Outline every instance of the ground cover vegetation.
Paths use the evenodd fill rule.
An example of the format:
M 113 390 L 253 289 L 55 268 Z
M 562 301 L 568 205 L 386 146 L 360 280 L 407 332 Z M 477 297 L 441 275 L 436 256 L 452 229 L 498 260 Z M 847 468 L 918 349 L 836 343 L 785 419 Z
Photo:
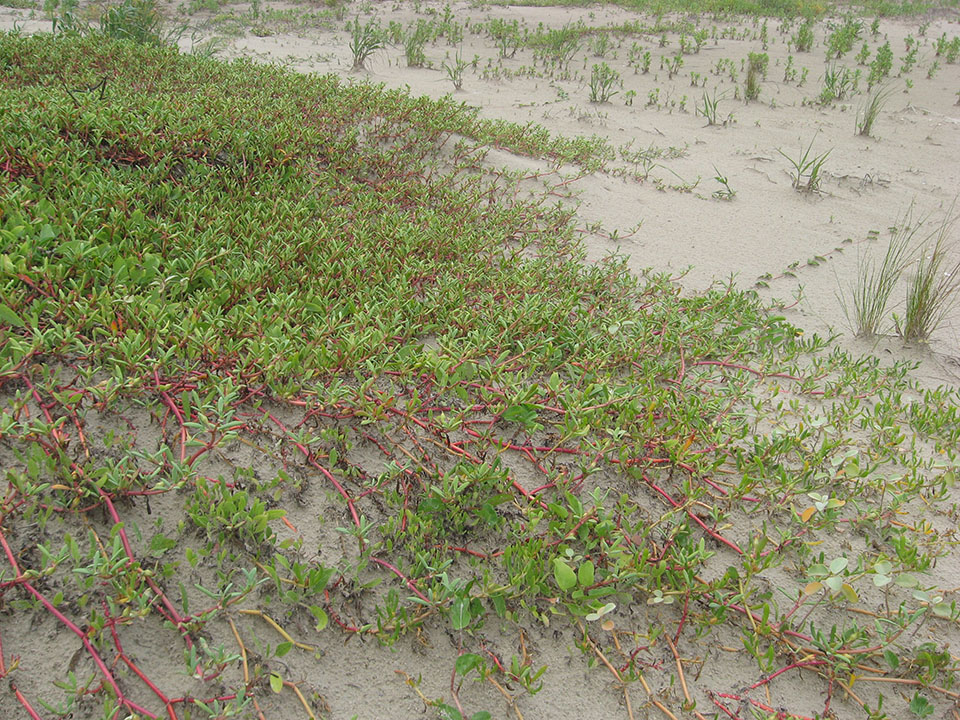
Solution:
M 453 649 L 443 684 L 398 669 L 432 714 L 444 718 L 517 717 L 555 687 L 536 639 L 564 627 L 584 666 L 606 675 L 626 717 L 921 717 L 957 714 L 957 592 L 940 573 L 956 545 L 960 397 L 955 389 L 916 386 L 906 365 L 850 357 L 819 336 L 807 337 L 747 292 L 729 285 L 690 295 L 664 275 L 632 276 L 619 259 L 584 266 L 568 186 L 571 174 L 601 168 L 619 153 L 600 139 L 559 139 L 538 126 L 485 121 L 465 106 L 251 64 L 176 54 L 149 15 L 145 38 L 128 31 L 144 9 L 132 0 L 91 31 L 79 21 L 57 36 L 0 36 L 0 147 L 0 613 L 0 707 L 12 716 L 166 717 L 351 716 L 317 679 L 334 647 L 433 642 Z M 597 58 L 610 52 L 591 30 L 572 26 L 521 37 L 518 27 L 494 26 L 503 56 L 529 45 L 544 67 L 561 74 L 588 38 Z M 933 231 L 913 296 L 921 299 L 900 329 L 908 337 L 957 294 L 939 280 L 950 223 Z M 794 167 L 794 188 L 814 194 L 830 152 L 810 142 L 782 155 Z M 30 626 L 72 643 L 73 655 L 47 663 L 16 650 Z M 545 162 L 543 173 L 507 173 L 481 162 L 491 147 Z M 351 16 L 356 65 L 376 52 L 388 30 Z M 610 103 L 622 85 L 603 61 L 589 64 L 591 101 Z M 398 37 L 408 59 L 423 64 L 423 44 L 443 36 L 422 25 Z M 856 47 L 866 29 L 849 19 L 827 45 L 833 60 Z M 742 63 L 746 99 L 762 98 L 766 55 Z M 711 664 L 739 663 L 749 681 L 735 687 L 709 685 Z M 778 697 L 777 684 L 797 673 L 813 688 L 809 697 Z M 719 94 L 705 91 L 699 113 L 720 127 Z M 698 45 L 692 30 L 688 47 L 663 59 L 672 77 Z M 468 65 L 459 54 L 444 67 L 456 87 Z M 494 628 L 514 639 L 512 652 L 490 650 Z M 917 224 L 904 218 L 891 243 L 917 235 Z M 736 195 L 715 167 L 724 201 Z M 904 255 L 885 279 L 905 273 Z

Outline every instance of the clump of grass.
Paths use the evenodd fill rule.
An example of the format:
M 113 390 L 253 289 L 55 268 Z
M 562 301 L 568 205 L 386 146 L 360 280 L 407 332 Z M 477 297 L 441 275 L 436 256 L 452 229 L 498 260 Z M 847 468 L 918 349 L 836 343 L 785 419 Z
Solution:
M 945 218 L 924 244 L 908 287 L 903 318 L 895 318 L 896 330 L 906 341 L 925 341 L 941 326 L 945 318 L 957 305 L 960 298 L 960 259 L 956 259 L 957 242 L 950 243 L 949 235 L 957 220 L 954 203 Z
M 702 95 L 701 103 L 697 106 L 696 110 L 697 114 L 701 115 L 706 119 L 709 126 L 720 124 L 719 115 L 719 103 L 723 98 L 722 94 L 718 95 L 715 91 L 712 95 L 705 90 Z
M 532 34 L 528 40 L 529 45 L 534 48 L 535 56 L 539 57 L 550 67 L 562 69 L 566 68 L 570 61 L 580 48 L 582 35 L 586 30 L 582 23 L 564 25 L 562 28 L 556 28 L 545 30 L 541 29 L 536 34 Z
M 454 59 L 449 62 L 445 60 L 442 64 L 442 68 L 446 72 L 448 79 L 452 82 L 454 89 L 458 91 L 462 89 L 463 83 L 463 73 L 470 64 L 462 58 L 462 53 L 459 49 Z
M 424 50 L 425 45 L 430 36 L 430 26 L 422 20 L 418 19 L 416 23 L 408 27 L 403 39 L 404 54 L 408 67 L 423 67 L 426 63 L 426 56 Z
M 63 2 L 50 4 L 46 7 L 51 16 L 53 33 L 80 35 L 96 32 L 113 39 L 128 40 L 141 44 L 157 46 L 175 44 L 187 29 L 185 23 L 165 30 L 165 21 L 157 6 L 156 0 L 124 0 L 120 3 L 107 6 L 100 15 L 97 29 L 93 28 L 83 17 L 77 0 L 63 0 Z
M 891 229 L 891 236 L 882 259 L 878 263 L 872 255 L 861 256 L 858 265 L 856 279 L 848 289 L 849 301 L 845 295 L 840 296 L 843 311 L 858 337 L 871 338 L 883 332 L 882 326 L 891 297 L 910 259 L 912 241 L 921 224 L 913 222 L 913 209 L 912 205 Z
M 364 63 L 377 51 L 385 47 L 386 42 L 384 34 L 377 19 L 373 19 L 365 23 L 361 23 L 358 15 L 352 23 L 347 22 L 347 29 L 350 34 L 349 48 L 353 59 L 353 70 L 364 69 Z
M 125 0 L 120 4 L 111 6 L 101 15 L 99 23 L 101 32 L 111 38 L 131 40 L 138 43 L 160 45 L 175 41 L 179 34 L 175 30 L 173 34 L 163 32 L 164 20 L 157 7 L 156 0 Z
M 79 16 L 79 0 L 48 0 L 44 8 L 50 18 L 52 26 L 52 32 L 56 34 L 81 34 L 89 30 L 89 25 Z
M 812 48 L 815 38 L 813 28 L 813 21 L 807 20 L 801 24 L 796 33 L 792 36 L 791 40 L 794 48 L 797 52 L 809 52 Z
M 874 59 L 870 64 L 870 71 L 868 75 L 868 88 L 878 84 L 888 77 L 892 69 L 893 53 L 889 41 L 877 49 Z
M 760 94 L 760 82 L 761 78 L 766 76 L 767 69 L 769 61 L 769 57 L 767 53 L 755 53 L 751 52 L 748 56 L 748 63 L 746 81 L 744 89 L 744 94 L 746 101 L 756 100 Z
M 892 86 L 878 86 L 870 92 L 863 105 L 857 114 L 856 127 L 857 134 L 863 136 L 869 136 L 872 134 L 873 126 L 879 114 L 894 91 Z
M 590 81 L 590 93 L 589 95 L 591 103 L 606 103 L 619 92 L 613 88 L 621 84 L 620 74 L 611 68 L 603 61 L 601 64 L 593 64 Z
M 819 97 L 820 104 L 825 104 L 844 99 L 848 94 L 856 92 L 861 73 L 859 69 L 855 70 L 845 67 L 838 67 L 831 62 L 825 69 L 823 78 L 824 84 Z
M 822 168 L 833 149 L 831 149 L 817 155 L 812 154 L 812 149 L 816 134 L 805 150 L 801 145 L 800 153 L 796 157 L 786 154 L 783 150 L 778 148 L 778 152 L 791 163 L 793 169 L 791 176 L 793 188 L 799 192 L 815 193 L 819 191 L 822 180 Z

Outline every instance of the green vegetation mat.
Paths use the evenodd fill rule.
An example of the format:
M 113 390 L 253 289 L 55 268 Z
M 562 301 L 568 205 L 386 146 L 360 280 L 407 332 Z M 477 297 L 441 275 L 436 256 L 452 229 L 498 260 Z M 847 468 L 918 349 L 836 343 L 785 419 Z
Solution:
M 287 716 L 327 716 L 309 670 L 353 635 L 386 646 L 427 631 L 454 648 L 444 698 L 424 699 L 440 717 L 488 717 L 473 688 L 499 688 L 512 715 L 553 692 L 549 663 L 526 648 L 511 658 L 486 651 L 483 634 L 495 626 L 523 637 L 557 627 L 572 629 L 577 660 L 605 675 L 630 716 L 766 717 L 774 712 L 764 687 L 785 668 L 802 675 L 818 708 L 799 698 L 784 718 L 830 712 L 831 701 L 865 718 L 947 711 L 954 699 L 956 595 L 935 567 L 955 543 L 956 509 L 950 498 L 960 426 L 957 391 L 914 387 L 907 367 L 851 358 L 766 311 L 754 294 L 727 287 L 689 297 L 666 276 L 632 277 L 618 260 L 582 265 L 574 212 L 561 200 L 562 162 L 595 168 L 608 149 L 597 140 L 553 139 L 541 128 L 485 122 L 463 106 L 241 62 L 225 63 L 102 38 L 0 35 L 0 565 L 0 713 L 5 717 L 254 717 L 266 703 L 287 703 Z M 684 658 L 701 653 L 700 666 L 728 661 L 695 648 L 723 646 L 744 670 L 736 685 L 712 686 L 683 675 Z M 492 171 L 481 158 L 493 146 L 547 167 L 536 177 Z M 61 649 L 56 660 L 39 661 L 42 644 Z M 296 656 L 304 680 L 287 671 Z M 45 633 L 30 646 L 33 625 Z

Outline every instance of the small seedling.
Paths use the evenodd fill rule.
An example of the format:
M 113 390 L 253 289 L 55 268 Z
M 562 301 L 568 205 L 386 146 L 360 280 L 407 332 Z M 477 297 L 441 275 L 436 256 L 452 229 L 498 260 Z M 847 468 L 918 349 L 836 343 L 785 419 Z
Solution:
M 714 166 L 714 170 L 716 174 L 713 179 L 721 185 L 719 189 L 714 191 L 712 195 L 714 198 L 728 201 L 733 200 L 736 195 L 736 191 L 731 188 L 727 177 L 725 176 Z
M 696 109 L 697 114 L 701 115 L 706 119 L 709 126 L 714 126 L 720 124 L 718 108 L 719 108 L 719 103 L 724 97 L 726 93 L 718 94 L 715 92 L 711 94 L 704 90 L 700 103 Z M 723 126 L 727 124 L 727 121 L 722 121 Z
M 458 51 L 453 61 L 449 62 L 445 60 L 442 64 L 442 68 L 446 72 L 447 76 L 457 91 L 461 90 L 463 85 L 463 73 L 471 64 L 463 60 L 461 51 Z

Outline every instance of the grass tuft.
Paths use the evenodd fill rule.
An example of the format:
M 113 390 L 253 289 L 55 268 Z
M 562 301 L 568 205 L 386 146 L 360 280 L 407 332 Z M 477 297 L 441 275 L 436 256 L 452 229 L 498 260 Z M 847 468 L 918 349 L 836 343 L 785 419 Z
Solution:
M 927 239 L 920 251 L 915 271 L 912 274 L 908 288 L 903 319 L 896 318 L 897 331 L 906 341 L 926 341 L 943 323 L 948 314 L 955 308 L 960 300 L 960 261 L 957 257 L 958 244 L 949 238 L 958 218 L 954 213 L 955 202 L 946 217 Z
M 819 191 L 822 181 L 822 172 L 823 166 L 832 151 L 832 149 L 816 155 L 812 153 L 813 144 L 816 138 L 816 133 L 805 150 L 801 144 L 800 153 L 795 156 L 787 155 L 783 150 L 778 148 L 778 152 L 789 161 L 793 169 L 791 176 L 793 188 L 799 192 L 815 193 Z
M 767 53 L 759 53 L 752 52 L 748 53 L 747 74 L 744 89 L 744 97 L 747 102 L 758 99 L 761 91 L 761 78 L 765 78 L 769 62 L 769 57 Z
M 869 93 L 857 115 L 856 126 L 856 134 L 863 136 L 872 136 L 873 126 L 881 111 L 895 90 L 891 85 L 882 86 L 878 85 Z
M 353 70 L 364 69 L 364 63 L 377 51 L 386 46 L 386 39 L 377 19 L 373 19 L 365 23 L 361 23 L 358 15 L 353 22 L 347 22 L 347 30 L 350 34 L 349 47 L 353 60 Z
M 615 88 L 622 85 L 620 74 L 611 68 L 604 62 L 592 65 L 592 69 L 589 86 L 589 98 L 591 103 L 601 104 L 607 102 L 619 92 Z
M 860 257 L 855 281 L 849 288 L 849 303 L 844 295 L 840 295 L 843 311 L 858 337 L 870 338 L 882 334 L 884 319 L 893 293 L 910 259 L 913 239 L 923 222 L 913 221 L 913 206 L 911 206 L 891 229 L 891 236 L 882 259 L 879 263 L 870 255 Z

